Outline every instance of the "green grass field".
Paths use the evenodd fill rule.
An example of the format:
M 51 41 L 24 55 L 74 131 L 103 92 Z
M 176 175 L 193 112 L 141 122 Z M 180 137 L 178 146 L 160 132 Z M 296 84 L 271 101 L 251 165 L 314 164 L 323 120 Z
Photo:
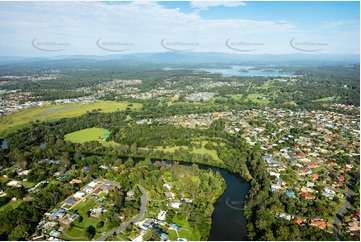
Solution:
M 219 158 L 216 150 L 209 150 L 203 147 L 208 142 L 206 141 L 202 141 L 202 147 L 200 148 L 193 148 L 193 151 L 190 152 L 193 154 L 207 154 L 211 156 L 213 160 L 217 161 L 222 162 Z M 186 146 L 176 146 L 172 147 L 166 146 L 165 149 L 163 147 L 159 146 L 158 148 L 157 146 L 157 150 L 161 150 L 165 152 L 172 152 L 172 153 L 181 148 L 188 150 L 188 147 Z M 192 142 L 195 143 L 201 143 L 199 142 Z
M 0 120 L 0 138 L 5 137 L 11 133 L 17 130 L 28 126 L 31 121 L 51 121 L 63 118 L 67 118 L 72 117 L 79 116 L 86 113 L 87 111 L 91 111 L 99 108 L 101 112 L 114 112 L 120 110 L 125 110 L 130 103 L 126 102 L 122 102 L 104 101 L 99 100 L 95 102 L 87 104 L 75 103 L 71 104 L 51 105 L 40 107 L 31 108 L 25 109 L 15 113 L 1 117 Z M 131 109 L 140 109 L 142 106 L 142 104 L 136 103 L 132 103 Z
M 264 99 L 262 98 L 266 96 L 262 94 L 249 94 L 247 97 L 246 101 L 250 100 L 251 101 L 255 103 L 263 104 L 267 104 L 270 103 L 270 100 L 267 98 Z
M 71 133 L 68 134 L 64 136 L 64 138 L 66 141 L 70 141 L 74 143 L 82 143 L 99 140 L 99 137 L 103 138 L 107 138 L 105 137 L 109 136 L 109 131 L 105 129 L 101 128 L 87 128 L 89 129 L 85 129 Z
M 200 239 L 200 235 L 198 230 L 194 228 L 191 228 L 190 224 L 189 223 L 186 219 L 180 219 L 177 215 L 173 218 L 173 222 L 179 226 L 181 227 L 181 229 L 178 233 L 180 238 L 185 238 L 192 241 L 199 241 Z M 172 240 L 174 237 L 176 241 L 178 238 L 176 232 L 173 230 L 168 230 L 169 236 L 169 238 Z
M 0 208 L 0 212 L 7 211 L 14 209 L 19 206 L 22 202 L 25 202 L 22 200 L 19 200 L 15 201 L 10 201 L 5 205 L 1 207 Z
M 243 95 L 244 94 L 230 94 L 232 95 L 228 95 L 228 96 L 237 101 L 240 101 L 242 99 Z

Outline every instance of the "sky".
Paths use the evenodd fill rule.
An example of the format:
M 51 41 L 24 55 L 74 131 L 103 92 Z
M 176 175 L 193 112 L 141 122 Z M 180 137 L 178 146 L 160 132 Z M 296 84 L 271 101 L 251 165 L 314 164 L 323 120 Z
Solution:
M 70 55 L 104 55 L 155 52 L 219 52 L 239 54 L 293 54 L 297 53 L 316 54 L 348 55 L 360 53 L 360 3 L 356 1 L 351 2 L 339 1 L 304 2 L 284 1 L 279 2 L 235 1 L 155 1 L 79 2 L 0 2 L 0 56 L 47 56 Z

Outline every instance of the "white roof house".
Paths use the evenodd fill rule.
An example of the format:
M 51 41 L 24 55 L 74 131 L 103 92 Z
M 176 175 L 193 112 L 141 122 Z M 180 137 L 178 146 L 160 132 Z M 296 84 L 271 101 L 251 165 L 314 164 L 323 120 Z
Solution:
M 97 182 L 93 181 L 89 183 L 88 186 L 93 188 L 99 183 Z
M 9 182 L 8 181 L 7 186 L 14 186 L 18 187 L 21 186 L 21 182 L 19 181 L 14 180 Z
M 182 203 L 180 202 L 171 202 L 167 205 L 173 208 L 179 209 L 179 207 L 180 207 Z
M 84 197 L 85 193 L 83 192 L 77 192 L 74 194 L 74 198 L 76 199 L 80 199 Z
M 161 210 L 158 215 L 158 220 L 165 220 L 166 214 L 168 212 Z
M 87 187 L 83 188 L 83 191 L 88 194 L 92 192 L 93 190 L 93 188 L 89 186 L 85 186 Z
M 269 176 L 273 176 L 277 177 L 278 180 L 280 177 L 280 173 L 270 171 L 272 172 L 268 173 L 271 175 Z
M 169 190 L 171 190 L 171 186 L 169 184 L 165 183 L 164 185 L 163 183 L 163 187 L 165 187 Z

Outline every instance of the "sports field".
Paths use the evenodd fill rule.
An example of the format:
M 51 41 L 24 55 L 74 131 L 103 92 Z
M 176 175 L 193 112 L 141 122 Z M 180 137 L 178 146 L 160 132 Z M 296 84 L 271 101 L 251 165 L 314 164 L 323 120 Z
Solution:
M 97 141 L 100 139 L 98 138 L 104 139 L 109 136 L 109 131 L 105 129 L 101 128 L 87 128 L 89 129 L 85 129 L 71 133 L 68 134 L 64 136 L 64 138 L 66 141 L 70 141 L 74 143 L 83 143 L 93 141 Z
M 100 112 L 114 112 L 120 110 L 125 110 L 129 104 L 133 104 L 128 108 L 135 109 L 140 109 L 143 104 L 135 103 L 122 102 L 104 101 L 98 100 L 98 101 L 91 103 L 84 104 L 78 103 L 55 105 L 49 105 L 41 107 L 30 108 L 22 110 L 18 112 L 0 117 L 0 138 L 5 137 L 11 133 L 17 130 L 28 126 L 31 121 L 51 121 L 63 118 L 75 117 L 84 114 L 88 111 L 96 110 L 100 109 Z

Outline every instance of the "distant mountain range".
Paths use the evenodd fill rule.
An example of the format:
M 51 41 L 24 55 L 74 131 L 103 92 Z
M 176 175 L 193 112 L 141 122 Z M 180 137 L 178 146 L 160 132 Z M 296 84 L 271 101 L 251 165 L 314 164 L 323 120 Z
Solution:
M 117 60 L 121 62 L 128 63 L 166 64 L 233 64 L 265 64 L 300 65 L 317 64 L 321 65 L 336 64 L 354 64 L 360 62 L 360 55 L 328 55 L 306 54 L 284 54 L 280 55 L 262 54 L 234 54 L 211 52 L 161 52 L 159 53 L 142 53 L 134 54 L 112 55 L 96 56 L 98 55 L 62 55 L 51 57 L 31 57 L 9 56 L 0 56 L 0 64 L 24 63 L 68 61 L 71 62 L 91 62 Z

